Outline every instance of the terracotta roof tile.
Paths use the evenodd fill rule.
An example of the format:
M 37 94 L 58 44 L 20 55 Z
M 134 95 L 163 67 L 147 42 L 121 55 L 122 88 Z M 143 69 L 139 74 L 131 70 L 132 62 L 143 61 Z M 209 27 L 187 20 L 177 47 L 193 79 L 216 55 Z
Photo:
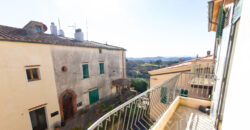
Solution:
M 203 57 L 202 57 L 189 60 L 188 60 L 184 62 L 179 63 L 163 68 L 155 70 L 154 70 L 147 72 L 151 75 L 155 75 L 165 73 L 175 72 L 186 71 L 191 69 L 191 64 L 194 62 L 198 62 L 209 61 L 214 62 L 213 56 L 211 55 Z
M 52 44 L 70 46 L 86 47 L 95 48 L 101 48 L 115 50 L 126 50 L 123 48 L 106 44 L 104 44 L 92 41 L 85 41 L 81 42 L 74 39 L 65 37 L 55 36 L 48 34 L 44 33 L 28 34 L 26 30 L 21 28 L 17 28 L 6 26 L 0 25 L 0 40 L 3 41 L 7 41 L 26 42 L 36 43 L 45 44 Z

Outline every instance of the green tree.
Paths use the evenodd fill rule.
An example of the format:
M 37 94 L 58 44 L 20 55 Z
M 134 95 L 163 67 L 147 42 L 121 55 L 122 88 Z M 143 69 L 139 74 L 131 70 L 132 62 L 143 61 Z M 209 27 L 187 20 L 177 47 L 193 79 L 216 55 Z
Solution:
M 160 67 L 162 64 L 162 60 L 156 60 L 154 63 L 156 64 Z
M 135 90 L 141 93 L 147 90 L 148 84 L 149 83 L 145 80 L 141 78 L 132 78 L 130 81 L 132 88 L 133 86 Z

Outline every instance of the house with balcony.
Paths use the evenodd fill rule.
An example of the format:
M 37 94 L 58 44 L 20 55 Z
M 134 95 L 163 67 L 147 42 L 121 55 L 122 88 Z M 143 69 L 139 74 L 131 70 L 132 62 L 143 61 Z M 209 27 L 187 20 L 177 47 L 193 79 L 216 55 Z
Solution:
M 250 6 L 250 1 L 246 0 L 212 0 L 208 2 L 209 12 L 209 26 L 208 24 L 209 31 L 216 31 L 216 39 L 215 43 L 211 43 L 215 49 L 213 57 L 214 61 L 214 69 L 210 70 L 214 73 L 213 79 L 214 85 L 211 99 L 199 98 L 199 94 L 195 97 L 188 97 L 180 91 L 178 82 L 181 78 L 182 73 L 177 73 L 154 85 L 150 89 L 119 106 L 108 113 L 98 120 L 91 126 L 90 125 L 89 130 L 100 129 L 132 129 L 143 130 L 147 129 L 160 130 L 219 130 L 249 129 L 249 123 L 248 119 L 250 115 L 247 95 L 249 95 L 249 87 L 247 87 L 249 76 L 248 77 L 250 63 L 248 59 L 250 54 L 250 36 L 249 38 L 250 30 L 249 18 Z M 184 83 L 188 84 L 194 82 L 188 78 Z M 202 71 L 198 68 L 193 71 L 195 73 Z
M 205 99 L 206 98 L 211 97 L 213 87 L 214 83 L 213 78 L 214 65 L 214 61 L 213 57 L 210 53 L 210 51 L 207 51 L 207 55 L 203 57 L 196 57 L 195 59 L 189 60 L 183 62 L 180 58 L 180 62 L 176 64 L 160 69 L 154 70 L 148 72 L 150 75 L 150 88 L 155 86 L 160 83 L 177 75 L 181 73 L 182 73 L 181 77 L 177 82 L 179 87 L 186 96 L 193 96 L 197 95 L 197 92 L 203 95 Z
M 75 38 L 69 38 L 65 37 L 61 29 L 57 35 L 58 30 L 53 22 L 50 27 L 51 34 L 44 33 L 48 30 L 46 25 L 40 22 L 31 21 L 22 28 L 17 28 L 8 26 L 0 25 L 0 54 L 1 60 L 0 67 L 0 84 L 2 93 L 0 98 L 1 104 L 0 109 L 3 113 L 0 117 L 1 124 L 0 129 L 6 130 L 9 129 L 32 129 L 36 130 L 47 129 L 54 129 L 54 126 L 72 119 L 79 109 L 90 107 L 119 93 L 120 88 L 129 86 L 126 77 L 126 50 L 123 48 L 91 41 L 84 40 L 83 33 L 80 28 L 75 31 Z

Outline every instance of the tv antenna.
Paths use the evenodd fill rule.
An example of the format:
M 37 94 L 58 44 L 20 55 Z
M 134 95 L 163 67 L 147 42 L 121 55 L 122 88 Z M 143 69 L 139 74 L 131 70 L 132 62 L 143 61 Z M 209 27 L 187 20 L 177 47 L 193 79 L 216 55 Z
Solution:
M 60 30 L 61 29 L 60 20 L 58 17 L 59 29 Z
M 67 27 L 70 27 L 74 29 L 75 32 L 76 28 L 76 24 L 75 23 L 72 25 Z

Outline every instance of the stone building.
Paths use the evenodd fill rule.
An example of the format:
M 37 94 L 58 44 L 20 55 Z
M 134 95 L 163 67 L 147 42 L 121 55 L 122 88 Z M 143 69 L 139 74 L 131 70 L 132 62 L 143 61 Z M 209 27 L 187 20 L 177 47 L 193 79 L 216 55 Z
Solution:
M 83 39 L 83 34 L 79 28 L 75 33 L 75 38 L 65 38 L 61 29 L 58 36 L 55 25 L 51 23 L 51 30 L 52 34 L 46 34 L 47 26 L 39 22 L 31 21 L 22 28 L 17 28 L 0 25 L 0 55 L 1 59 L 0 66 L 0 84 L 2 93 L 0 99 L 1 104 L 0 109 L 3 113 L 0 117 L 1 124 L 0 129 L 52 129 L 56 123 L 73 118 L 73 115 L 80 109 L 96 103 L 100 100 L 109 98 L 119 90 L 114 91 L 117 87 L 111 84 L 116 81 L 126 81 L 126 50 L 123 48 L 91 41 L 87 41 Z M 16 122 L 14 126 L 12 122 Z

